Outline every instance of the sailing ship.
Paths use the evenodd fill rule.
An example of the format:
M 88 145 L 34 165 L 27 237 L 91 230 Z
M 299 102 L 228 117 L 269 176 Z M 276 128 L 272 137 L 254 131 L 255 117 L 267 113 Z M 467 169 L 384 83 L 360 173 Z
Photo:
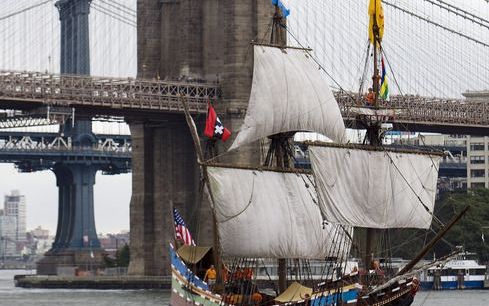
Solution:
M 378 65 L 379 46 L 383 29 L 383 14 L 380 0 L 372 0 L 369 9 L 371 17 L 371 39 L 374 49 L 373 103 L 366 105 L 363 98 L 351 108 L 367 132 L 364 145 L 347 143 L 346 128 L 337 102 L 309 49 L 285 46 L 283 6 L 280 1 L 274 0 L 275 10 L 271 41 L 266 44 L 253 43 L 254 63 L 252 87 L 244 123 L 230 148 L 234 150 L 263 139 L 268 139 L 269 149 L 263 166 L 224 165 L 204 160 L 195 126 L 187 112 L 187 119 L 195 142 L 215 225 L 215 247 L 171 246 L 172 280 L 171 306 L 201 305 L 411 305 L 420 284 L 411 270 L 422 257 L 434 240 L 411 262 L 400 271 L 387 275 L 388 262 L 381 250 L 383 232 L 390 228 L 431 228 L 441 153 L 386 148 L 382 146 L 382 124 L 393 119 L 398 110 L 379 107 L 380 79 Z M 331 139 L 331 143 L 307 142 L 312 170 L 294 169 L 292 159 L 292 137 L 299 130 L 319 133 Z M 212 262 L 217 268 L 217 283 L 210 285 L 204 281 L 204 271 Z M 257 279 L 256 274 L 269 266 L 274 270 L 267 273 L 269 280 Z M 362 257 L 358 265 L 351 265 L 353 248 Z M 354 235 L 365 236 L 361 247 L 355 242 Z M 454 219 L 435 239 L 440 238 L 458 219 Z M 313 273 L 310 268 L 320 264 L 323 268 Z

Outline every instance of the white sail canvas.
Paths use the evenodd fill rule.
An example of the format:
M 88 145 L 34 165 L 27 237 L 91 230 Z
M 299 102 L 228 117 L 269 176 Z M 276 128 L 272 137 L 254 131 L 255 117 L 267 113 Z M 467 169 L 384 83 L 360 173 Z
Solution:
M 305 50 L 289 48 L 285 49 L 256 45 L 254 49 L 254 67 L 252 88 L 246 116 L 243 124 L 230 150 L 268 136 L 279 133 L 299 131 L 307 131 L 320 133 L 337 142 L 343 142 L 345 138 L 345 128 L 339 107 L 328 84 L 318 66 Z
M 337 256 L 348 252 L 351 243 L 343 230 L 335 225 L 323 225 L 322 219 L 316 199 L 316 193 L 311 181 L 312 177 L 304 174 L 239 169 L 215 167 L 208 167 L 210 186 L 214 199 L 214 207 L 221 247 L 225 256 L 261 258 L 298 258 L 323 259 L 328 256 Z
M 430 228 L 435 199 L 439 164 L 441 157 L 432 155 L 383 151 L 368 151 L 355 148 L 311 146 L 309 148 L 311 163 L 315 178 L 320 199 L 320 208 L 326 220 L 335 223 L 361 227 L 382 228 Z

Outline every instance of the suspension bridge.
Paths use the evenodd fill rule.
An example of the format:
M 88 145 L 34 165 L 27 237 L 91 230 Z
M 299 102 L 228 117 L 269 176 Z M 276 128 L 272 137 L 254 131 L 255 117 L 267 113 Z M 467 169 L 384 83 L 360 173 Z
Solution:
M 26 134 L 21 142 L 31 150 L 38 148 L 29 139 L 44 137 L 81 148 L 88 143 L 90 148 L 98 152 L 97 144 L 106 142 L 103 137 L 98 140 L 91 132 L 90 118 L 100 117 L 109 120 L 125 120 L 130 124 L 133 179 L 131 207 L 131 252 L 134 256 L 129 271 L 134 274 L 159 275 L 167 273 L 168 260 L 164 246 L 172 230 L 170 202 L 186 215 L 190 215 L 198 186 L 198 171 L 191 141 L 182 116 L 181 97 L 187 98 L 192 114 L 205 114 L 208 100 L 216 100 L 223 119 L 234 130 L 238 129 L 243 117 L 251 84 L 251 67 L 250 42 L 267 35 L 271 8 L 269 0 L 219 4 L 215 1 L 139 1 L 136 9 L 134 1 L 69 0 L 53 1 L 26 2 L 9 0 L 8 10 L 0 15 L 0 37 L 5 43 L 0 49 L 0 108 L 5 110 L 0 122 L 4 128 L 56 123 L 67 129 L 71 141 L 56 135 L 35 136 Z M 489 87 L 489 35 L 489 7 L 485 0 L 467 4 L 461 1 L 436 0 L 394 1 L 384 1 L 387 19 L 383 46 L 391 89 L 390 105 L 404 110 L 396 119 L 395 129 L 456 134 L 487 135 L 489 123 L 487 91 Z M 290 1 L 285 1 L 292 13 L 288 20 L 289 41 L 291 45 L 311 47 L 320 68 L 333 86 L 344 117 L 350 127 L 355 120 L 349 109 L 356 106 L 362 91 L 372 68 L 368 64 L 366 1 Z M 85 253 L 91 246 L 84 241 L 85 231 L 91 232 L 89 240 L 96 241 L 95 226 L 89 223 L 72 223 L 61 215 L 51 259 L 56 258 L 56 251 L 78 249 Z M 74 170 L 55 160 L 51 167 L 59 178 L 67 179 Z M 235 158 L 244 161 L 256 160 L 256 152 L 250 150 Z M 68 204 L 68 198 L 61 198 L 59 207 L 85 207 L 83 203 Z M 74 190 L 63 185 L 61 193 L 67 195 Z M 93 221 L 93 208 L 83 212 Z M 100 167 L 94 167 L 85 179 L 89 179 Z M 39 147 L 49 148 L 48 142 L 40 141 Z M 77 210 L 66 209 L 66 217 Z M 110 151 L 113 156 L 127 152 Z M 202 224 L 202 233 L 211 224 Z M 15 142 L 4 140 L 11 147 Z

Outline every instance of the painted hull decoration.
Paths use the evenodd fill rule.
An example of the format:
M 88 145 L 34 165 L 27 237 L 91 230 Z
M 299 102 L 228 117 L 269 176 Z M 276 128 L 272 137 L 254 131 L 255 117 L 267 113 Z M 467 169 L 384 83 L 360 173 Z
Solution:
M 418 288 L 413 283 L 412 278 L 405 281 L 402 281 L 373 295 L 368 295 L 362 296 L 362 285 L 356 282 L 341 287 L 337 289 L 331 289 L 312 293 L 309 298 L 290 302 L 266 304 L 269 305 L 305 305 L 306 301 L 311 306 L 343 305 L 347 306 L 352 305 L 410 305 Z M 232 297 L 226 298 L 220 295 L 211 292 L 208 285 L 191 271 L 177 253 L 172 245 L 170 247 L 172 278 L 171 306 L 184 306 L 195 305 L 200 306 L 239 305 L 245 297 L 234 297 L 238 303 L 232 303 Z M 358 279 L 358 274 L 343 279 L 347 282 L 351 282 Z M 405 304 L 398 304 L 401 300 Z

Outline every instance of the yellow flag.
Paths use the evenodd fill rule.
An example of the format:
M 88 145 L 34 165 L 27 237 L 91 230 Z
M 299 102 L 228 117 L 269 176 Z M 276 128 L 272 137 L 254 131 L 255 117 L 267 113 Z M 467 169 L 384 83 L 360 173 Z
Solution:
M 374 40 L 374 35 L 373 31 L 374 21 L 375 20 L 379 29 L 379 38 L 381 42 L 383 36 L 384 30 L 384 14 L 381 0 L 370 0 L 368 12 L 369 12 L 370 19 L 369 28 L 369 38 L 371 43 L 373 44 Z

